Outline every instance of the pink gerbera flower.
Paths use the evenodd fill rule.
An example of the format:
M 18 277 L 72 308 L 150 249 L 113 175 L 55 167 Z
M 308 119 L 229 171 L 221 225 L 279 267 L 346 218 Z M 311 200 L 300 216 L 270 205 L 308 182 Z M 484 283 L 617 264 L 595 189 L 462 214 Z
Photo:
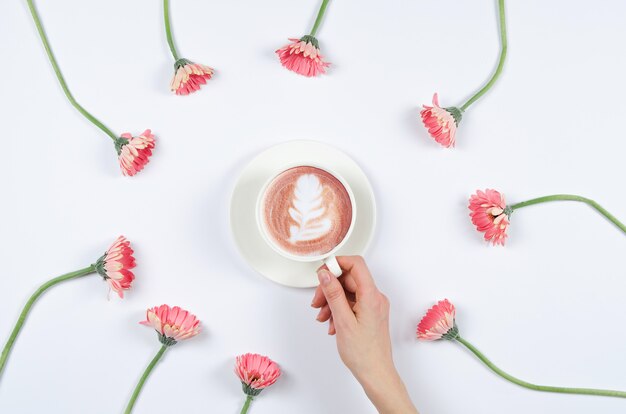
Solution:
M 176 61 L 174 66 L 175 68 L 175 73 L 170 85 L 171 91 L 175 92 L 178 95 L 187 95 L 196 91 L 210 79 L 215 71 L 211 67 L 204 65 L 195 63 L 183 58 Z
M 456 325 L 455 318 L 456 313 L 454 305 L 445 298 L 429 309 L 418 325 L 417 330 L 417 338 L 421 340 L 430 341 L 434 341 L 442 339 L 456 339 L 458 336 L 458 329 Z
M 437 92 L 435 93 L 432 102 L 432 106 L 424 105 L 420 114 L 424 125 L 433 139 L 444 147 L 449 148 L 455 146 L 455 137 L 457 127 L 461 120 L 462 116 L 461 110 L 455 107 L 441 108 L 439 105 Z
M 299 39 L 290 38 L 291 43 L 284 46 L 276 51 L 282 65 L 286 68 L 303 76 L 312 77 L 325 73 L 330 63 L 324 61 L 320 52 L 318 40 L 314 36 L 306 35 Z
M 484 239 L 492 242 L 493 245 L 504 245 L 507 235 L 507 230 L 510 223 L 509 216 L 512 211 L 505 204 L 504 196 L 497 191 L 492 189 L 486 189 L 484 192 L 480 190 L 470 197 L 469 203 L 470 215 L 471 219 L 477 230 L 484 233 Z
M 123 291 L 130 289 L 135 276 L 131 270 L 136 266 L 135 259 L 133 255 L 134 252 L 130 245 L 130 242 L 123 236 L 119 236 L 107 251 L 97 261 L 95 265 L 96 270 L 104 279 L 108 283 L 110 288 L 118 294 L 120 298 L 123 298 Z
M 134 137 L 129 133 L 123 133 L 115 142 L 115 146 L 118 154 L 121 169 L 124 176 L 132 176 L 143 169 L 145 165 L 149 162 L 149 158 L 152 154 L 152 151 L 155 146 L 155 139 L 150 129 L 146 129 L 139 137 Z
M 248 353 L 237 357 L 236 356 L 235 372 L 241 381 L 243 390 L 248 396 L 256 396 L 265 388 L 275 383 L 282 373 L 278 365 L 268 357 L 257 354 L 252 354 Z
M 139 323 L 143 325 L 150 326 L 157 331 L 161 343 L 167 346 L 171 346 L 182 340 L 190 338 L 197 335 L 200 331 L 200 322 L 195 315 L 177 306 L 171 307 L 165 304 L 147 310 L 146 320 Z

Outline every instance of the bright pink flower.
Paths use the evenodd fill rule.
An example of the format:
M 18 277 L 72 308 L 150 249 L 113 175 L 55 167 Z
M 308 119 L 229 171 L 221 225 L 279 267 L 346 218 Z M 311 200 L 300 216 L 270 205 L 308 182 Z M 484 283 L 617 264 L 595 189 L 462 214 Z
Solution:
M 123 236 L 119 236 L 109 249 L 97 261 L 95 266 L 96 270 L 104 279 L 108 283 L 110 288 L 118 294 L 120 298 L 123 298 L 123 291 L 130 289 L 135 276 L 131 270 L 136 266 L 135 260 L 133 256 L 134 251 L 130 246 L 130 242 Z
M 150 326 L 156 330 L 159 336 L 161 343 L 168 346 L 176 344 L 178 341 L 190 338 L 197 335 L 200 331 L 200 322 L 196 316 L 177 306 L 171 307 L 165 304 L 147 310 L 146 320 L 139 323 Z
M 214 72 L 212 68 L 208 66 L 192 62 L 186 59 L 178 59 L 175 64 L 175 74 L 171 82 L 170 89 L 178 95 L 187 95 L 196 91 L 209 80 L 210 80 Z
M 458 329 L 455 322 L 456 311 L 454 305 L 445 298 L 429 309 L 418 325 L 417 330 L 417 335 L 418 339 L 428 341 L 434 341 L 442 339 L 455 339 L 458 335 Z
M 439 105 L 437 92 L 433 97 L 432 106 L 423 105 L 423 109 L 420 113 L 424 125 L 433 139 L 444 147 L 449 148 L 455 146 L 455 137 L 457 127 L 462 117 L 462 112 L 456 107 L 441 108 Z
M 278 365 L 268 357 L 257 354 L 251 354 L 249 353 L 236 357 L 235 372 L 241 381 L 244 392 L 248 395 L 255 396 L 259 394 L 263 389 L 275 383 L 282 373 Z
M 124 176 L 132 176 L 143 169 L 145 165 L 149 162 L 149 158 L 152 154 L 152 151 L 155 146 L 155 139 L 150 129 L 146 129 L 139 137 L 134 137 L 129 133 L 124 133 L 116 140 L 115 144 L 119 159 L 121 169 Z
M 309 77 L 317 76 L 326 72 L 326 68 L 331 64 L 324 61 L 319 48 L 319 44 L 316 38 L 307 34 L 300 39 L 288 38 L 292 43 L 286 45 L 276 51 L 282 65 L 286 68 L 301 75 Z
M 504 245 L 507 235 L 507 230 L 510 223 L 509 220 L 510 211 L 505 204 L 504 196 L 497 191 L 492 189 L 486 189 L 484 192 L 479 190 L 475 194 L 470 197 L 469 203 L 470 215 L 472 222 L 480 232 L 484 232 L 484 239 L 492 242 L 493 245 Z

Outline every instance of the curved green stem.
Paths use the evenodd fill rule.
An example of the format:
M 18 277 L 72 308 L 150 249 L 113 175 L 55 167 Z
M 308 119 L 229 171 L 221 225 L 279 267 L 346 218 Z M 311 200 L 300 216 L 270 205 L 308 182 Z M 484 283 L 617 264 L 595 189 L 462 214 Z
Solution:
M 310 32 L 310 36 L 315 36 L 320 25 L 326 10 L 329 0 L 323 0 L 317 16 L 313 26 Z
M 545 196 L 514 204 L 509 206 L 512 211 L 524 207 L 545 202 L 558 201 L 574 201 L 586 203 L 597 211 L 625 233 L 626 233 L 626 226 L 610 213 L 596 202 L 595 201 L 581 196 L 565 194 L 557 194 L 555 195 Z
M 35 301 L 49 288 L 61 282 L 84 276 L 96 272 L 95 265 L 91 265 L 85 268 L 59 276 L 50 280 L 39 287 L 31 296 L 27 302 L 19 316 L 18 320 L 7 341 L 2 351 L 0 358 L 0 376 L 2 373 L 15 341 L 24 324 L 25 321 Z
M 244 405 L 241 410 L 240 414 L 246 414 L 248 411 L 251 403 L 254 397 L 250 395 L 247 395 Z
M 179 56 L 177 51 L 173 40 L 173 36 L 171 30 L 169 4 L 169 0 L 164 0 L 163 6 L 164 8 L 164 17 L 166 33 L 167 41 L 171 52 L 175 60 L 179 60 Z
M 77 102 L 71 93 L 66 83 L 56 60 L 53 54 L 47 37 L 42 26 L 40 19 L 35 8 L 32 0 L 27 0 L 28 5 L 32 16 L 48 57 L 52 65 L 57 78 L 68 100 L 83 116 L 104 132 L 114 141 L 117 139 L 116 135 L 100 121 L 91 114 Z
M 517 385 L 533 390 L 538 391 L 569 394 L 577 394 L 603 396 L 611 397 L 626 398 L 626 392 L 620 391 L 607 390 L 583 388 L 571 388 L 537 385 L 519 379 L 510 375 L 499 368 L 494 364 L 476 348 L 462 337 L 459 336 L 455 339 L 462 344 L 485 364 L 489 368 L 495 373 L 507 380 Z
M 137 398 L 146 380 L 157 363 L 161 358 L 167 349 L 169 347 L 163 344 L 150 363 L 145 370 L 137 385 L 136 386 L 124 412 L 124 414 L 130 414 L 132 411 Z
M 504 5 L 504 0 L 498 0 L 499 14 L 500 26 L 501 48 L 498 64 L 495 72 L 492 76 L 488 83 L 484 86 L 464 104 L 460 108 L 461 111 L 465 111 L 468 107 L 485 94 L 493 85 L 501 74 L 504 64 L 507 52 L 508 45 L 507 42 L 506 23 Z

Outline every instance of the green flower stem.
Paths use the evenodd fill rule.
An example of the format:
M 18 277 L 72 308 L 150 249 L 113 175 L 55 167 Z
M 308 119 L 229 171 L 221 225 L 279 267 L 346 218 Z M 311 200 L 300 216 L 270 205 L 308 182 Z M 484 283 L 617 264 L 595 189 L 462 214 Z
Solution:
M 323 0 L 316 19 L 312 28 L 310 32 L 310 36 L 315 36 L 320 25 L 326 10 L 329 0 Z
M 114 141 L 118 138 L 113 132 L 78 103 L 71 93 L 67 85 L 57 62 L 53 54 L 47 37 L 43 28 L 39 17 L 35 8 L 32 0 L 27 0 L 29 8 L 48 57 L 52 65 L 57 78 L 68 100 L 83 116 L 108 135 Z
M 250 395 L 247 395 L 244 405 L 241 410 L 240 414 L 246 414 L 248 411 L 251 403 L 254 397 Z
M 603 396 L 611 397 L 626 398 L 626 392 L 620 391 L 606 390 L 583 388 L 571 388 L 537 385 L 519 379 L 508 374 L 493 364 L 490 360 L 471 344 L 460 336 L 456 336 L 456 340 L 462 344 L 485 364 L 489 368 L 495 373 L 507 380 L 513 383 L 526 388 L 537 391 L 570 394 L 577 394 Z
M 465 111 L 468 107 L 485 94 L 493 85 L 501 74 L 504 64 L 508 48 L 507 41 L 506 25 L 504 5 L 504 0 L 498 0 L 500 26 L 501 48 L 498 64 L 495 72 L 492 76 L 488 83 L 484 86 L 464 104 L 460 108 L 461 111 Z
M 61 282 L 84 276 L 96 272 L 95 265 L 90 265 L 88 267 L 53 278 L 39 287 L 31 296 L 24 307 L 13 330 L 12 331 L 2 351 L 0 358 L 0 376 L 2 373 L 15 341 L 24 324 L 25 321 L 35 301 L 49 288 Z
M 625 233 L 626 233 L 626 226 L 610 213 L 596 202 L 595 201 L 581 196 L 565 194 L 557 194 L 555 195 L 545 196 L 514 204 L 509 206 L 510 209 L 514 211 L 520 208 L 545 202 L 558 201 L 574 201 L 586 203 L 597 211 Z
M 146 380 L 157 363 L 162 357 L 165 352 L 169 347 L 163 344 L 155 356 L 145 370 L 137 385 L 136 386 L 124 412 L 124 414 L 130 414 L 132 411 L 136 400 Z
M 172 34 L 171 30 L 169 4 L 169 0 L 164 0 L 163 6 L 164 8 L 164 17 L 166 33 L 167 41 L 171 52 L 173 56 L 176 61 L 180 59 L 174 43 Z

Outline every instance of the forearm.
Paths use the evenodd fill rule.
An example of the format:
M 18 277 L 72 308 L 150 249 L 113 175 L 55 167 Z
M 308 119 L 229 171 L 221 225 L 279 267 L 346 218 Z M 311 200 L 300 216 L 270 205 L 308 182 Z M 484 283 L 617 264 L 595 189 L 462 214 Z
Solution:
M 380 414 L 419 414 L 411 400 L 404 384 L 394 366 L 390 368 L 381 373 L 374 378 L 360 379 L 359 380 L 365 392 Z

